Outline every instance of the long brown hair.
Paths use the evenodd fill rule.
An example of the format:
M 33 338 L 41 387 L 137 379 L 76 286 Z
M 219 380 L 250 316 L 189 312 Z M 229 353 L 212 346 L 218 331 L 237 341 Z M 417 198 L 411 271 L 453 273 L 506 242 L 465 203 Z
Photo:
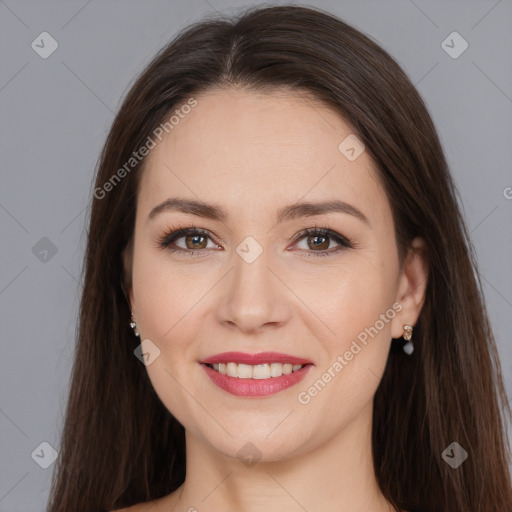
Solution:
M 104 511 L 158 498 L 175 490 L 185 480 L 185 440 L 183 427 L 163 405 L 152 388 L 145 368 L 132 352 L 139 343 L 129 328 L 130 310 L 123 288 L 123 251 L 133 236 L 138 181 L 145 160 L 134 165 L 118 180 L 111 179 L 172 111 L 193 96 L 216 87 L 241 87 L 271 91 L 283 87 L 308 94 L 334 109 L 352 126 L 376 164 L 392 208 L 401 262 L 412 238 L 421 235 L 430 249 L 426 299 L 414 332 L 415 351 L 410 357 L 392 347 L 385 373 L 375 396 L 372 445 L 375 471 L 382 493 L 398 509 L 424 508 L 429 511 L 503 512 L 512 510 L 512 491 L 508 466 L 510 450 L 505 423 L 510 414 L 471 242 L 457 203 L 457 194 L 433 123 L 419 94 L 394 59 L 362 33 L 320 9 L 295 6 L 252 8 L 235 19 L 211 18 L 190 26 L 163 48 L 131 87 L 113 123 L 100 158 L 90 216 L 76 352 L 58 460 L 55 467 L 49 503 L 49 512 Z M 470 454 L 465 462 L 455 470 L 442 459 L 442 452 L 455 441 Z

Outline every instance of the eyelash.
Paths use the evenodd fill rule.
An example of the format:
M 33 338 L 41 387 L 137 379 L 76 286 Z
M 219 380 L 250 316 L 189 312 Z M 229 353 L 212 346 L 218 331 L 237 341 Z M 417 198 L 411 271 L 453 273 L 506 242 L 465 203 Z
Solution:
M 347 249 L 351 249 L 356 246 L 347 238 L 328 228 L 321 228 L 315 227 L 303 230 L 296 235 L 294 239 L 295 244 L 304 238 L 316 236 L 325 237 L 329 237 L 341 246 L 334 250 L 327 250 L 317 251 L 309 250 L 307 257 L 324 257 L 336 254 Z M 198 250 L 178 248 L 169 248 L 169 245 L 182 237 L 192 235 L 200 235 L 211 239 L 210 233 L 203 229 L 192 227 L 184 228 L 183 227 L 172 228 L 158 239 L 158 246 L 171 252 L 187 253 L 191 257 L 205 250 L 206 249 L 198 249 Z

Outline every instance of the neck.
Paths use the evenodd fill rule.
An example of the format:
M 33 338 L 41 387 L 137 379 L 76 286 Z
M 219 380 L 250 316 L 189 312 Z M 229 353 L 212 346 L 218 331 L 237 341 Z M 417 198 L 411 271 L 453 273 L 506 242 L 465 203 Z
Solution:
M 330 512 L 390 512 L 392 508 L 381 493 L 374 472 L 371 447 L 372 402 L 366 409 L 337 435 L 318 446 L 307 448 L 301 447 L 296 454 L 279 461 L 265 461 L 265 453 L 259 462 L 249 465 L 220 453 L 203 438 L 186 431 L 187 475 L 184 484 L 171 496 L 176 510 L 211 512 L 221 510 L 243 510 L 247 512 L 267 512 L 271 510 L 299 510 Z

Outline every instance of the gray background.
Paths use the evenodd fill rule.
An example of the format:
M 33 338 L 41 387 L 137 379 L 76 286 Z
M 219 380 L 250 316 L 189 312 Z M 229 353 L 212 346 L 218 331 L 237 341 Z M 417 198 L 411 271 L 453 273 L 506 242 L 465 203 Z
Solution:
M 0 511 L 44 511 L 53 466 L 43 470 L 30 455 L 44 440 L 58 450 L 60 428 L 68 389 L 79 300 L 81 261 L 85 245 L 86 209 L 92 194 L 92 178 L 98 155 L 116 111 L 129 85 L 150 59 L 181 28 L 214 10 L 233 13 L 250 3 L 224 0 L 154 1 L 0 1 L 0 95 L 1 121 L 0 154 L 3 185 L 0 194 L 0 221 L 2 231 L 0 293 L 2 348 L 0 402 L 1 455 L 0 478 Z M 512 113 L 512 0 L 448 1 L 405 0 L 387 1 L 343 1 L 314 1 L 310 3 L 335 14 L 372 37 L 398 60 L 424 97 L 438 129 L 459 190 L 464 212 L 477 252 L 486 297 L 501 356 L 508 395 L 512 397 L 512 348 L 509 340 L 512 329 L 512 198 Z M 31 43 L 46 30 L 60 45 L 51 56 L 44 60 L 31 48 Z M 458 31 L 470 46 L 455 60 L 440 45 L 452 31 Z

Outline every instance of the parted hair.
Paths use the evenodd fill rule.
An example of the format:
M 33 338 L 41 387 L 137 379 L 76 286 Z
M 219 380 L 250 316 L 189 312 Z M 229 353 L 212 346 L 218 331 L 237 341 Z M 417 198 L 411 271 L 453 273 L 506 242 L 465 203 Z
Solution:
M 420 95 L 396 61 L 374 41 L 340 19 L 317 8 L 287 5 L 255 7 L 233 17 L 210 16 L 185 28 L 155 56 L 130 87 L 116 115 L 98 161 L 94 187 L 102 187 L 174 109 L 192 96 L 216 88 L 237 87 L 270 92 L 283 88 L 312 96 L 330 107 L 348 122 L 373 159 L 392 209 L 400 262 L 414 237 L 423 237 L 429 249 L 428 276 L 425 301 L 413 333 L 415 352 L 409 357 L 393 343 L 385 371 L 374 398 L 372 449 L 375 473 L 383 494 L 397 510 L 425 509 L 431 512 L 512 512 L 512 494 L 509 468 L 510 450 L 506 426 L 510 416 L 497 352 L 486 310 L 474 250 L 458 204 L 458 196 L 434 124 Z M 144 170 L 144 158 L 104 196 L 91 198 L 74 364 L 48 506 L 49 512 L 106 511 L 162 497 L 178 488 L 185 480 L 186 457 L 184 428 L 163 405 L 153 389 L 144 366 L 133 354 L 139 342 L 129 328 L 130 311 L 123 284 L 129 276 L 124 275 L 122 254 L 133 238 L 139 176 Z M 442 459 L 442 452 L 455 440 L 468 452 L 467 460 L 455 470 Z

